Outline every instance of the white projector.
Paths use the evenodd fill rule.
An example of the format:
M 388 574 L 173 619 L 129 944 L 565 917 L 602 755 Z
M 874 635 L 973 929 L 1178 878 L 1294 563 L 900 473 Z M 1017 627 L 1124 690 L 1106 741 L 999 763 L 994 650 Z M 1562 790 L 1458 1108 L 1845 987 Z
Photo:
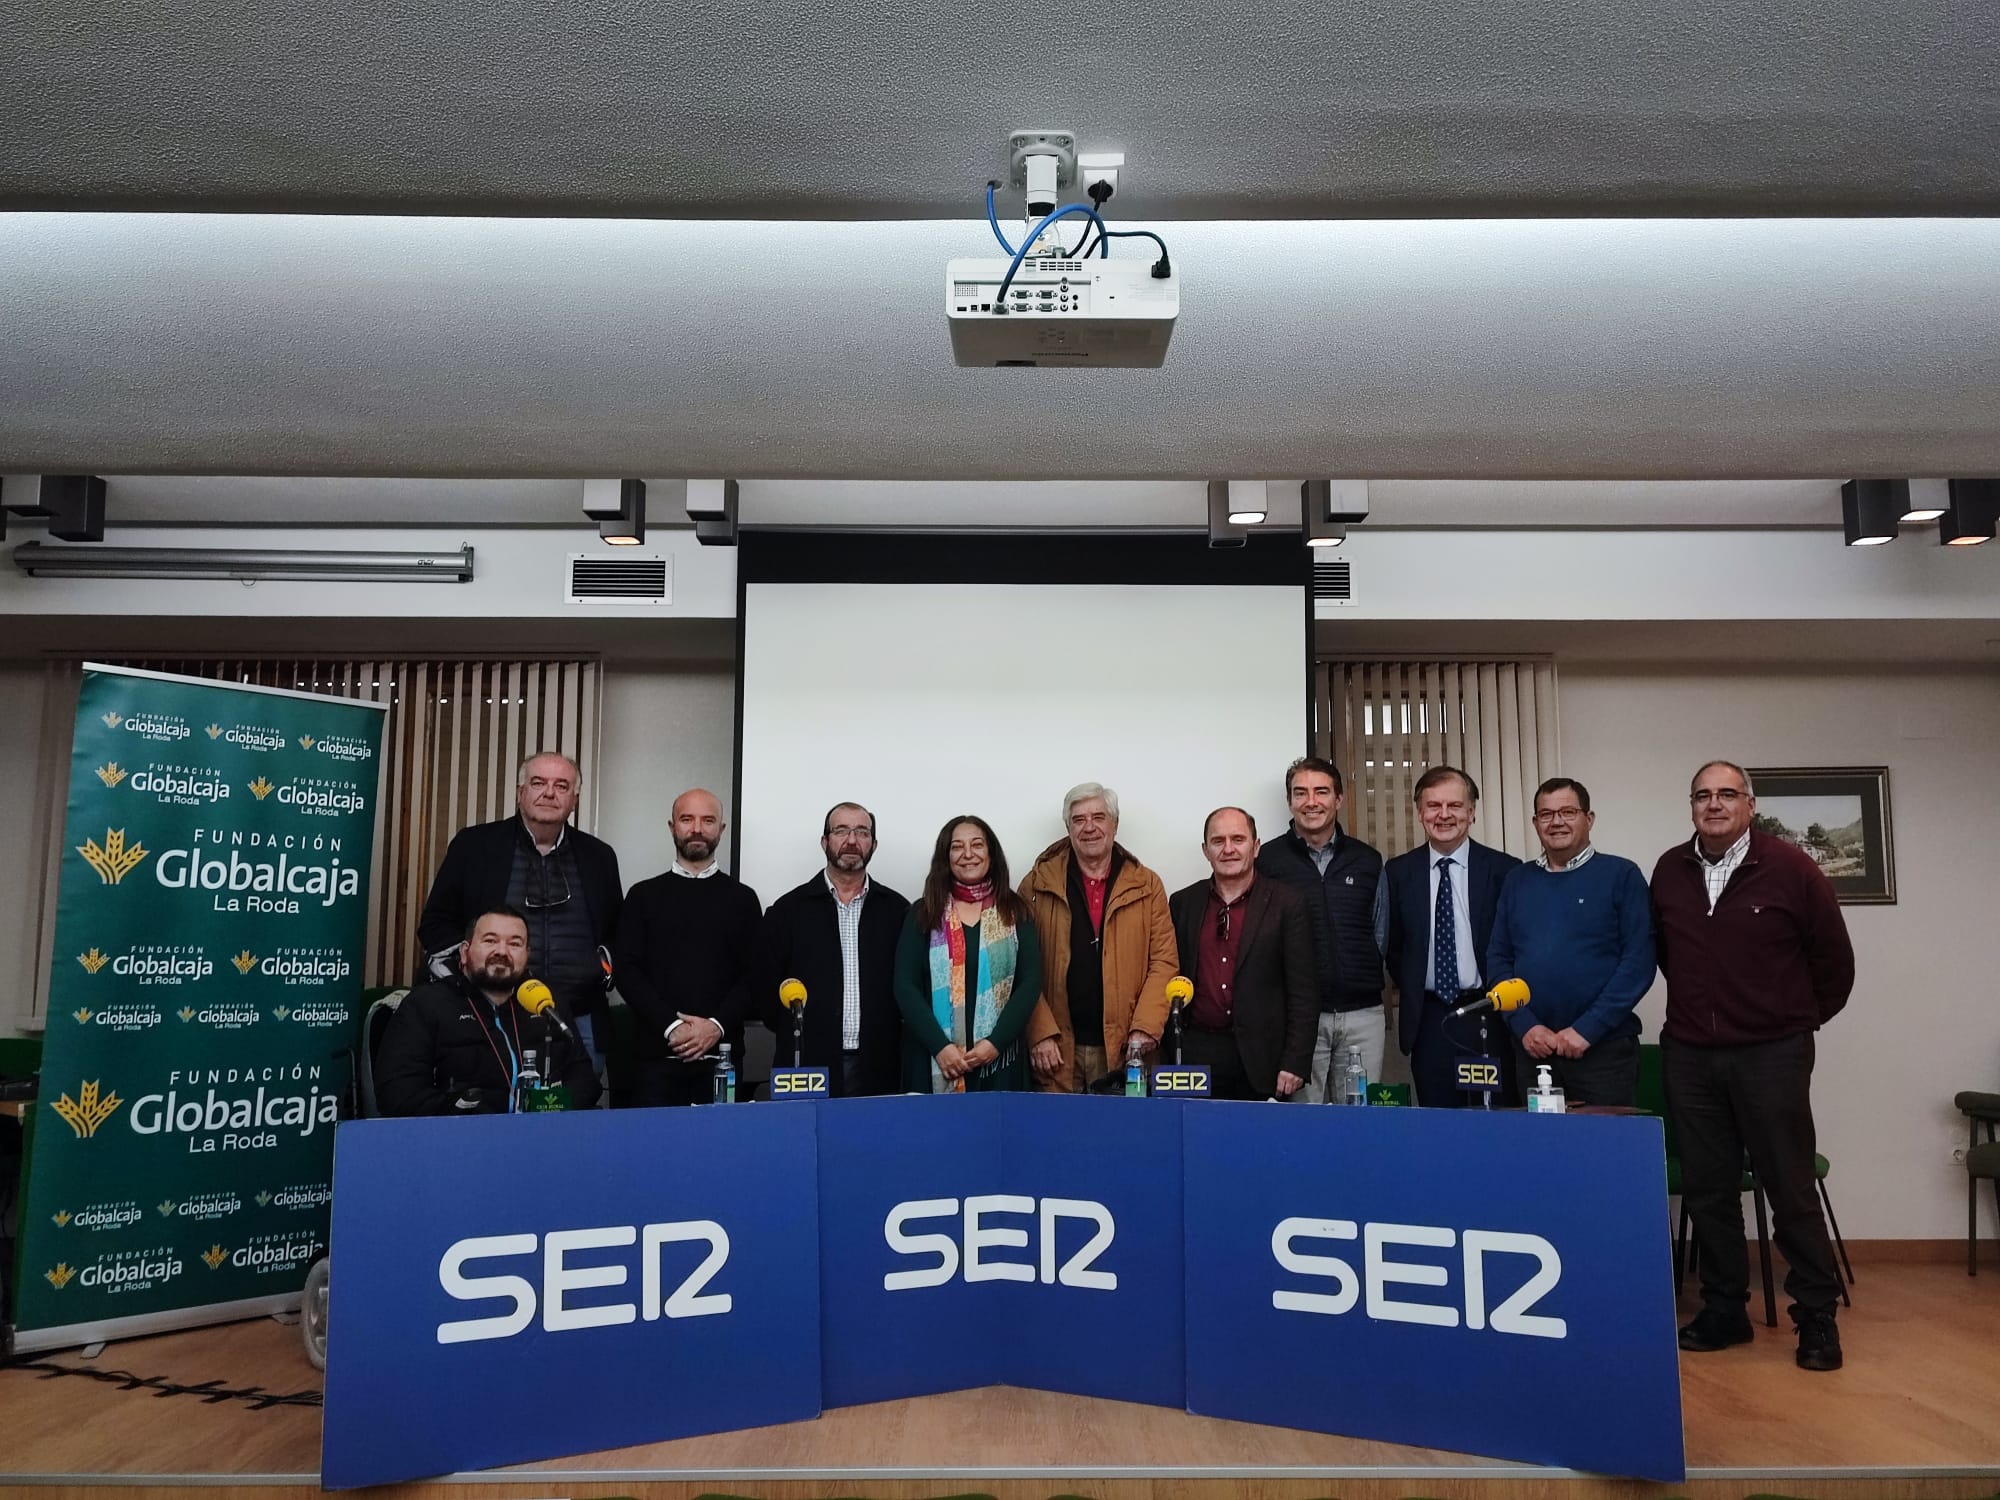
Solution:
M 1179 276 L 1152 277 L 1152 258 L 1026 259 L 1009 285 L 1004 312 L 997 305 L 1009 258 L 951 258 L 946 267 L 946 310 L 956 365 L 965 366 L 1077 366 L 1150 368 L 1162 366 L 1178 313 Z

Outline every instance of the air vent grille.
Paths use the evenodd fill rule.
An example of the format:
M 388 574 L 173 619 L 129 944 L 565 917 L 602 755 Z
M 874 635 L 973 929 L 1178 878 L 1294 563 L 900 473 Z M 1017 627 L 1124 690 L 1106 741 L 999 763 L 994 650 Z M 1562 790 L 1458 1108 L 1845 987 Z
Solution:
M 671 602 L 671 576 L 668 558 L 660 555 L 610 556 L 595 554 L 571 554 L 568 559 L 567 603 L 576 604 L 618 603 L 662 604 Z
M 1315 560 L 1313 566 L 1313 597 L 1315 601 L 1327 601 L 1344 604 L 1352 602 L 1351 583 L 1351 563 L 1346 559 Z

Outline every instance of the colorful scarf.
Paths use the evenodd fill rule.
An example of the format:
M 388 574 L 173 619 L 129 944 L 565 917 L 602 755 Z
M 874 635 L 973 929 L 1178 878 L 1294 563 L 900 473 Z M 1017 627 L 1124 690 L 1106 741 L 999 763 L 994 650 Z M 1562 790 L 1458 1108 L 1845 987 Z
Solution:
M 929 963 L 934 1016 L 950 1043 L 967 1047 L 965 1020 L 968 1003 L 972 1009 L 972 1042 L 989 1038 L 1012 993 L 1019 938 L 991 904 L 981 914 L 977 954 L 967 954 L 964 931 L 948 903 L 940 926 L 930 934 Z M 933 1093 L 950 1091 L 934 1058 L 931 1064 Z M 989 1068 L 1006 1063 L 1005 1055 Z

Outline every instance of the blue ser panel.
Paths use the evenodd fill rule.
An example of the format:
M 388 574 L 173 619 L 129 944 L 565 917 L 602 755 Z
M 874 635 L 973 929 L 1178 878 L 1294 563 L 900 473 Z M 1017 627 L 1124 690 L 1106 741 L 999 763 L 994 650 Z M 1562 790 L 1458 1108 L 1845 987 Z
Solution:
M 341 1489 L 811 1417 L 820 1411 L 814 1110 L 735 1108 L 356 1122 L 339 1127 L 336 1147 L 323 1483 Z
M 1660 1126 L 1654 1119 L 1421 1110 L 1310 1109 L 1214 1103 L 1188 1106 L 1185 1121 L 1188 1408 L 1201 1414 L 1678 1482 L 1684 1465 Z

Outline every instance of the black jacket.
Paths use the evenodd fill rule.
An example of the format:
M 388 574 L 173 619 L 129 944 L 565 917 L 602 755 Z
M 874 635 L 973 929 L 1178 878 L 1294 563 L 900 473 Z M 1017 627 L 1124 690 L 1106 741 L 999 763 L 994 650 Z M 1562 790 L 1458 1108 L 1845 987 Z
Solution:
M 1384 871 L 1389 924 L 1385 958 L 1399 993 L 1399 1047 L 1407 1056 L 1417 1040 L 1423 1005 L 1425 971 L 1429 961 L 1433 929 L 1430 884 L 1432 853 L 1427 842 L 1386 861 Z M 1499 895 L 1508 871 L 1522 862 L 1515 856 L 1468 839 L 1459 852 L 1466 858 L 1470 904 L 1468 919 L 1475 947 L 1475 960 L 1482 978 L 1491 984 L 1501 978 L 1489 970 L 1487 960 Z
M 744 1022 L 749 1018 L 753 962 L 763 911 L 755 892 L 723 870 L 697 880 L 670 871 L 636 884 L 627 895 L 613 946 L 615 985 L 637 1021 L 635 1052 L 638 1059 L 652 1061 L 670 1057 L 664 1033 L 680 1013 L 714 1019 L 741 1062 Z
M 753 1011 L 777 1036 L 777 1066 L 789 1066 L 792 1060 L 793 1018 L 777 1000 L 777 985 L 786 978 L 800 979 L 809 993 L 804 1015 L 804 1062 L 829 1068 L 833 1095 L 843 1095 L 843 967 L 835 900 L 822 871 L 779 898 L 762 919 L 753 989 Z M 902 1020 L 893 988 L 897 942 L 911 906 L 907 898 L 878 881 L 871 881 L 862 909 L 859 931 L 860 991 L 859 1061 L 864 1095 L 898 1093 Z
M 1347 1011 L 1381 1004 L 1384 966 L 1374 938 L 1374 908 L 1383 860 L 1376 848 L 1336 828 L 1330 860 L 1323 875 L 1315 865 L 1308 846 L 1293 829 L 1262 846 L 1257 859 L 1257 871 L 1296 889 L 1304 900 L 1313 934 L 1319 1010 Z
M 1230 1026 L 1249 1081 L 1261 1098 L 1274 1094 L 1278 1071 L 1288 1071 L 1303 1080 L 1310 1078 L 1318 1010 L 1316 999 L 1311 928 L 1305 905 L 1296 892 L 1278 881 L 1256 878 L 1244 900 Z M 1176 892 L 1169 901 L 1180 958 L 1180 973 L 1192 979 L 1196 974 L 1201 930 L 1206 918 L 1212 882 L 1202 881 Z
M 510 1004 L 500 1011 L 460 974 L 413 989 L 402 1001 L 386 1029 L 373 1064 L 377 1099 L 385 1116 L 411 1116 L 506 1112 L 509 1103 L 510 1067 L 517 1049 L 535 1051 L 544 1081 L 567 1086 L 572 1110 L 593 1108 L 601 1091 L 588 1057 L 549 1021 Z M 479 1091 L 477 1103 L 462 1109 L 458 1103 L 467 1089 Z
M 517 816 L 467 827 L 453 837 L 429 892 L 419 920 L 418 935 L 425 957 L 457 946 L 464 939 L 466 925 L 477 912 L 506 902 L 516 840 L 527 837 L 522 820 Z M 563 837 L 574 842 L 574 855 L 582 886 L 579 895 L 588 913 L 593 943 L 609 945 L 622 908 L 623 890 L 615 851 L 601 840 L 570 826 Z M 590 1014 L 602 1008 L 602 995 L 593 995 L 579 1008 Z

